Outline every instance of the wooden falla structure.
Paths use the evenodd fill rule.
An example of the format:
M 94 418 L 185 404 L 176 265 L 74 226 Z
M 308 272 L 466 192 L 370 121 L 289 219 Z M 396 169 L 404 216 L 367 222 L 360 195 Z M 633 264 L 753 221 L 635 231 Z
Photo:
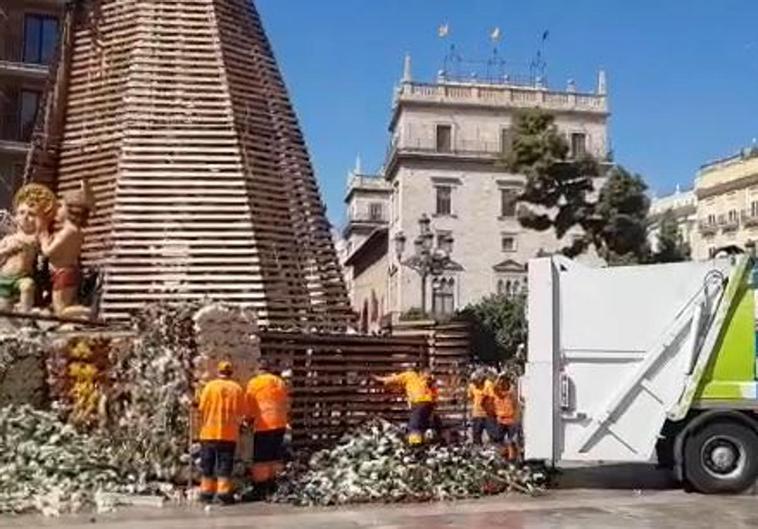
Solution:
M 94 194 L 94 207 L 87 222 L 81 256 L 83 265 L 102 268 L 101 318 L 118 321 L 145 303 L 211 299 L 252 308 L 262 325 L 286 329 L 344 331 L 353 317 L 307 148 L 281 74 L 253 2 L 246 0 L 88 0 L 68 2 L 61 33 L 61 46 L 40 111 L 25 172 L 26 181 L 45 184 L 60 196 L 86 181 Z

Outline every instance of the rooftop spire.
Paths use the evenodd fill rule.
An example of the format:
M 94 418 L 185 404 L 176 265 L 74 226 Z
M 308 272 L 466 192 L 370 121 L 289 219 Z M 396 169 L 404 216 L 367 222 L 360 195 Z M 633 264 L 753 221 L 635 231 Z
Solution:
M 601 69 L 598 74 L 597 95 L 607 95 L 607 78 L 605 70 Z
M 404 66 L 402 82 L 407 83 L 412 82 L 412 66 L 411 57 L 410 53 L 406 53 L 404 60 Z

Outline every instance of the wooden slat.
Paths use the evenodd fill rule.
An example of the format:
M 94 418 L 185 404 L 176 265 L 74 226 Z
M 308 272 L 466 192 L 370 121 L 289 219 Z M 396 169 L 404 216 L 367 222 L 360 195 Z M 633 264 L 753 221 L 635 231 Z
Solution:
M 408 407 L 400 395 L 387 391 L 372 381 L 372 376 L 402 371 L 413 366 L 419 361 L 428 363 L 445 383 L 437 409 L 444 423 L 453 427 L 462 425 L 465 414 L 465 371 L 469 362 L 466 327 L 458 324 L 437 328 L 432 324 L 399 329 L 400 336 L 372 336 L 333 334 L 309 334 L 268 331 L 261 333 L 261 347 L 264 357 L 278 362 L 278 368 L 292 368 L 293 406 L 292 415 L 293 441 L 298 448 L 309 450 L 331 445 L 351 429 L 374 417 L 382 417 L 393 422 L 404 423 L 408 417 Z M 438 356 L 437 350 L 446 349 L 443 357 Z M 455 344 L 449 341 L 449 336 L 455 336 Z
M 53 185 L 59 193 L 76 188 L 83 177 L 88 179 L 98 202 L 87 229 L 83 252 L 84 265 L 105 265 L 106 277 L 102 303 L 106 318 L 123 319 L 126 310 L 149 301 L 195 299 L 200 295 L 234 303 L 254 303 L 265 326 L 343 331 L 354 321 L 313 171 L 292 105 L 254 6 L 246 0 L 97 0 L 69 4 L 62 57 L 46 96 L 50 109 L 41 121 L 26 177 Z M 186 256 L 171 247 L 187 243 Z

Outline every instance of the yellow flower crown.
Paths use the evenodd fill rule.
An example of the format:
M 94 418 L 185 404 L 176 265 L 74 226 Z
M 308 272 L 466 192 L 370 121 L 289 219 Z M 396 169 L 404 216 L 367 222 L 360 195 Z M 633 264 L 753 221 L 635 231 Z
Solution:
M 57 200 L 54 193 L 50 189 L 43 185 L 35 183 L 23 185 L 16 194 L 14 200 L 14 209 L 17 209 L 20 205 L 25 203 L 37 209 L 38 213 L 46 218 L 52 218 L 55 214 L 57 206 Z

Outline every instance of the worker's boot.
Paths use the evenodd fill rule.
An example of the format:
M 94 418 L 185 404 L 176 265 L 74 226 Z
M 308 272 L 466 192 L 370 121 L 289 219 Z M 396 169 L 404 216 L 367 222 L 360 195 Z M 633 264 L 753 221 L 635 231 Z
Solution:
M 201 480 L 199 500 L 203 503 L 209 503 L 213 502 L 217 489 L 217 483 L 215 478 L 211 478 L 203 477 Z
M 249 502 L 258 501 L 259 499 L 257 490 L 257 485 L 247 485 L 244 489 L 240 491 L 240 501 L 244 503 Z
M 251 502 L 255 502 L 262 501 L 266 498 L 266 483 L 268 482 L 263 481 L 253 480 L 252 487 L 245 491 L 245 493 L 243 497 L 243 501 Z
M 219 502 L 224 505 L 229 505 L 234 503 L 233 485 L 230 479 L 226 478 L 218 478 L 217 498 Z
M 418 432 L 413 432 L 408 434 L 407 438 L 407 442 L 409 446 L 414 447 L 423 445 L 424 441 L 424 435 Z
M 277 488 L 276 480 L 271 480 L 263 484 L 263 499 L 266 500 L 270 499 L 275 493 Z

